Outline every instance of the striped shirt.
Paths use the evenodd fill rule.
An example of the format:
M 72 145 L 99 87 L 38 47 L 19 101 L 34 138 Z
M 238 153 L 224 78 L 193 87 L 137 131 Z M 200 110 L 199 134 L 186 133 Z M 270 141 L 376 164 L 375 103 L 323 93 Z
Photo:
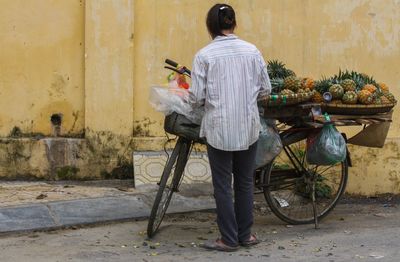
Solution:
M 260 52 L 254 45 L 239 39 L 236 35 L 231 34 L 227 36 L 218 36 L 209 44 L 198 52 L 194 59 L 192 71 L 192 84 L 189 90 L 189 101 L 193 108 L 205 106 L 205 114 L 202 120 L 200 132 L 200 137 L 206 137 L 208 144 L 217 149 L 228 151 L 234 151 L 247 150 L 252 144 L 258 140 L 260 128 L 260 122 L 257 104 L 257 98 L 260 93 L 269 94 L 271 90 L 271 86 L 265 62 Z

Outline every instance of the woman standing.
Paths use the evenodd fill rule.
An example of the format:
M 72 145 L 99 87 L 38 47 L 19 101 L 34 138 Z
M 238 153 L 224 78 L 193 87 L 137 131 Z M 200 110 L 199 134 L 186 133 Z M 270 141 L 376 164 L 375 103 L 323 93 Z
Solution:
M 208 12 L 206 24 L 213 41 L 197 53 L 194 59 L 192 74 L 192 85 L 190 89 L 190 102 L 193 107 L 205 106 L 205 114 L 201 124 L 200 136 L 207 138 L 207 149 L 212 175 L 217 211 L 217 223 L 222 237 L 214 242 L 204 245 L 205 248 L 223 251 L 236 251 L 240 245 L 245 246 L 255 245 L 259 242 L 255 236 L 250 233 L 253 222 L 253 174 L 255 166 L 255 157 L 260 127 L 259 115 L 257 105 L 257 97 L 262 93 L 269 94 L 271 87 L 265 62 L 259 50 L 253 45 L 240 39 L 233 33 L 236 26 L 235 10 L 229 5 L 223 4 L 216 4 Z M 234 181 L 234 198 L 232 194 L 232 173 Z

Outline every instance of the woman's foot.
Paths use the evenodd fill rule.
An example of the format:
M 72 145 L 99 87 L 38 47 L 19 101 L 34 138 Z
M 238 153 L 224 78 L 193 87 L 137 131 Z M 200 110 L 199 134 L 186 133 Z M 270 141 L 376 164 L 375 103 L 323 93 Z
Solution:
M 202 244 L 199 246 L 209 250 L 214 250 L 226 252 L 233 252 L 238 250 L 239 248 L 239 246 L 230 246 L 225 244 L 221 239 L 220 239 L 215 240 L 215 241 L 203 244 Z
M 240 245 L 244 247 L 249 247 L 259 244 L 260 242 L 256 237 L 255 235 L 250 235 L 250 238 L 246 241 L 240 242 Z

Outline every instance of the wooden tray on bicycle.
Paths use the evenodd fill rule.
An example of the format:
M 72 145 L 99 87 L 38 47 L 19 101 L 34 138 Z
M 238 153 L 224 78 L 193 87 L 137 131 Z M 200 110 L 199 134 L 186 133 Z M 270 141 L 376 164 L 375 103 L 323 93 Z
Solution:
M 309 92 L 305 93 L 301 93 L 285 95 L 278 94 L 272 95 L 267 95 L 263 97 L 259 100 L 259 102 L 262 106 L 266 108 L 284 107 L 286 108 L 288 106 L 306 102 L 310 100 L 313 94 L 312 92 Z
M 330 114 L 353 115 L 373 115 L 381 113 L 385 113 L 391 111 L 396 104 L 397 103 L 392 103 L 377 105 L 362 105 L 358 104 L 352 105 L 348 104 L 344 104 L 326 103 L 321 106 L 324 112 L 330 113 Z
M 368 147 L 382 148 L 385 144 L 386 139 L 392 121 L 392 117 L 393 111 L 371 115 L 336 115 L 332 114 L 330 116 L 332 123 L 336 126 L 363 126 L 362 130 L 352 137 L 348 139 L 347 143 L 351 144 Z M 316 127 L 322 127 L 325 122 L 324 116 L 314 116 L 314 122 L 308 124 L 315 126 Z
M 320 107 L 320 103 L 313 103 L 307 102 L 309 103 L 305 103 L 288 106 L 285 106 L 284 109 L 282 108 L 277 107 L 265 108 L 263 116 L 265 118 L 273 119 L 277 119 L 282 123 L 286 122 L 290 122 L 303 119 L 308 118 L 312 119 L 312 112 L 313 108 L 316 108 Z

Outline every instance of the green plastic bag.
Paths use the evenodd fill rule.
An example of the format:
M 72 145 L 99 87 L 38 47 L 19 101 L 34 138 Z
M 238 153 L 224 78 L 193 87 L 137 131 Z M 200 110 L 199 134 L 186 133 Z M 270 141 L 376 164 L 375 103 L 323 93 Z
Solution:
M 344 161 L 347 153 L 346 142 L 342 135 L 336 128 L 333 124 L 327 124 L 322 128 L 320 132 L 313 136 L 310 136 L 307 140 L 307 152 L 306 154 L 308 164 L 321 165 L 333 165 L 340 162 Z

